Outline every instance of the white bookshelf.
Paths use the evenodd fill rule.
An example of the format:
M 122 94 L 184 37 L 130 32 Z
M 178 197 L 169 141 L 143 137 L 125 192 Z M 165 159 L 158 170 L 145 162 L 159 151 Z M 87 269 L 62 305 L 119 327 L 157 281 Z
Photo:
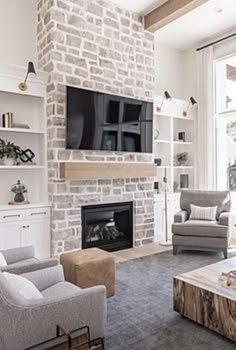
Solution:
M 11 165 L 13 166 L 4 165 L 0 158 L 0 206 L 6 206 L 10 199 L 10 189 L 12 185 L 16 183 L 18 179 L 27 186 L 28 192 L 28 198 L 31 205 L 36 205 L 44 203 L 48 203 L 47 180 L 47 141 L 46 118 L 46 91 L 47 73 L 37 71 L 37 75 L 28 80 L 28 88 L 26 92 L 22 92 L 18 87 L 19 83 L 24 79 L 27 67 L 22 67 L 0 63 L 0 138 L 13 142 L 18 145 L 23 149 L 30 149 L 36 154 L 32 164 L 20 162 L 20 165 Z M 2 113 L 12 112 L 14 115 L 14 122 L 28 125 L 29 129 L 19 128 L 4 128 L 2 124 Z
M 194 151 L 195 143 L 194 134 L 196 115 L 197 110 L 196 105 L 190 109 L 187 117 L 182 116 L 183 112 L 187 107 L 188 101 L 173 99 L 164 103 L 161 111 L 157 112 L 157 106 L 161 105 L 162 96 L 156 96 L 154 104 L 153 143 L 153 151 L 155 159 L 161 159 L 161 166 L 157 166 L 157 170 L 156 181 L 161 184 L 163 180 L 165 169 L 166 167 L 168 182 L 173 193 L 176 189 L 176 184 L 178 184 L 177 192 L 181 191 L 180 184 L 180 175 L 188 175 L 189 181 L 189 188 L 194 189 L 194 170 L 195 166 Z M 186 152 L 188 153 L 188 161 L 182 165 L 176 164 L 175 160 L 176 154 Z M 181 131 L 185 133 L 185 142 L 178 139 L 178 135 Z

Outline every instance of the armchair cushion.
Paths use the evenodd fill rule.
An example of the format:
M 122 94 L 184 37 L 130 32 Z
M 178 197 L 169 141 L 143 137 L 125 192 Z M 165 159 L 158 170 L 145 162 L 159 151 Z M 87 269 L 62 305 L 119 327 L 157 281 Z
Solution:
M 228 234 L 228 228 L 224 226 L 218 224 L 217 222 L 201 220 L 191 220 L 183 223 L 174 223 L 172 226 L 172 232 L 175 234 L 183 236 L 198 236 L 220 238 L 227 238 Z
M 54 285 L 56 285 L 61 282 L 64 282 L 64 276 L 63 269 L 61 265 L 58 265 L 53 267 L 41 270 L 39 270 L 23 274 L 22 276 L 23 276 L 29 280 L 41 291 L 45 290 L 49 288 Z
M 181 223 L 185 222 L 188 218 L 188 212 L 183 210 L 180 211 L 174 215 L 174 222 L 177 223 Z
M 42 294 L 45 298 L 54 300 L 56 298 L 61 298 L 66 295 L 67 297 L 72 296 L 78 294 L 81 289 L 79 287 L 72 284 L 64 281 L 65 282 L 60 282 L 42 291 Z
M 189 220 L 200 220 L 215 221 L 216 219 L 217 206 L 211 207 L 206 207 L 196 206 L 192 204 L 190 204 L 190 208 L 191 210 Z
M 229 226 L 230 213 L 226 212 L 224 212 L 220 214 L 219 219 L 219 224 L 225 226 Z
M 6 272 L 2 273 L 12 287 L 10 288 L 13 288 L 15 293 L 19 293 L 24 299 L 39 299 L 43 298 L 42 294 L 40 292 L 32 282 L 22 276 L 13 274 Z

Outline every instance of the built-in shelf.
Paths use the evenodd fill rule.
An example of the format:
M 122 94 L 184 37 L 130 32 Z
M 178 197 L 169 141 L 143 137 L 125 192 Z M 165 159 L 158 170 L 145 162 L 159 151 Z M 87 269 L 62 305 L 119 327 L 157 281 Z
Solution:
M 185 120 L 190 121 L 194 121 L 194 119 L 190 117 L 186 117 L 178 115 L 169 115 L 160 113 L 156 113 L 155 112 L 154 117 L 161 117 L 172 118 Z
M 173 141 L 173 144 L 178 145 L 193 145 L 193 142 L 187 142 L 177 141 Z
M 0 165 L 0 169 L 8 170 L 11 169 L 23 169 L 21 170 L 25 169 L 29 170 L 36 169 L 45 169 L 45 166 L 29 165 L 16 165 L 10 166 Z
M 174 169 L 192 169 L 195 167 L 191 166 L 186 166 L 182 165 L 184 166 L 173 166 Z
M 21 128 L 8 128 L 0 127 L 0 132 L 17 133 L 35 134 L 45 134 L 45 132 L 40 130 L 29 129 Z
M 154 140 L 155 143 L 168 143 L 169 145 L 170 141 L 168 140 Z
M 150 163 L 137 163 L 107 162 L 61 162 L 60 165 L 60 178 L 65 178 L 69 179 L 74 178 L 86 179 L 99 178 L 119 178 L 142 177 L 156 177 L 156 164 Z

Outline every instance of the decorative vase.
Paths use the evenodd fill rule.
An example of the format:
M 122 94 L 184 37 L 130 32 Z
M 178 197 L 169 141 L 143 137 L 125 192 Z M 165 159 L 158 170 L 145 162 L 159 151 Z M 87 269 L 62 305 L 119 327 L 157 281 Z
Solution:
M 16 164 L 16 162 L 14 158 L 10 158 L 4 157 L 3 160 L 3 164 L 6 166 L 12 166 Z
M 10 200 L 9 204 L 18 205 L 27 204 L 30 202 L 27 200 L 27 196 L 28 192 L 26 187 L 24 184 L 23 185 L 19 179 L 16 184 L 12 185 L 11 190 L 11 202 Z

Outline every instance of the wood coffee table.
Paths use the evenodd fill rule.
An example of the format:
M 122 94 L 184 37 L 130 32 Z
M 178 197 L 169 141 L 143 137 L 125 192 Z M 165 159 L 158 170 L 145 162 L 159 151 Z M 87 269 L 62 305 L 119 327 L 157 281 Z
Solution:
M 236 342 L 236 291 L 222 286 L 218 280 L 218 279 L 222 272 L 228 272 L 231 270 L 236 270 L 236 257 L 235 257 L 180 275 L 174 278 L 174 310 L 182 315 Z

